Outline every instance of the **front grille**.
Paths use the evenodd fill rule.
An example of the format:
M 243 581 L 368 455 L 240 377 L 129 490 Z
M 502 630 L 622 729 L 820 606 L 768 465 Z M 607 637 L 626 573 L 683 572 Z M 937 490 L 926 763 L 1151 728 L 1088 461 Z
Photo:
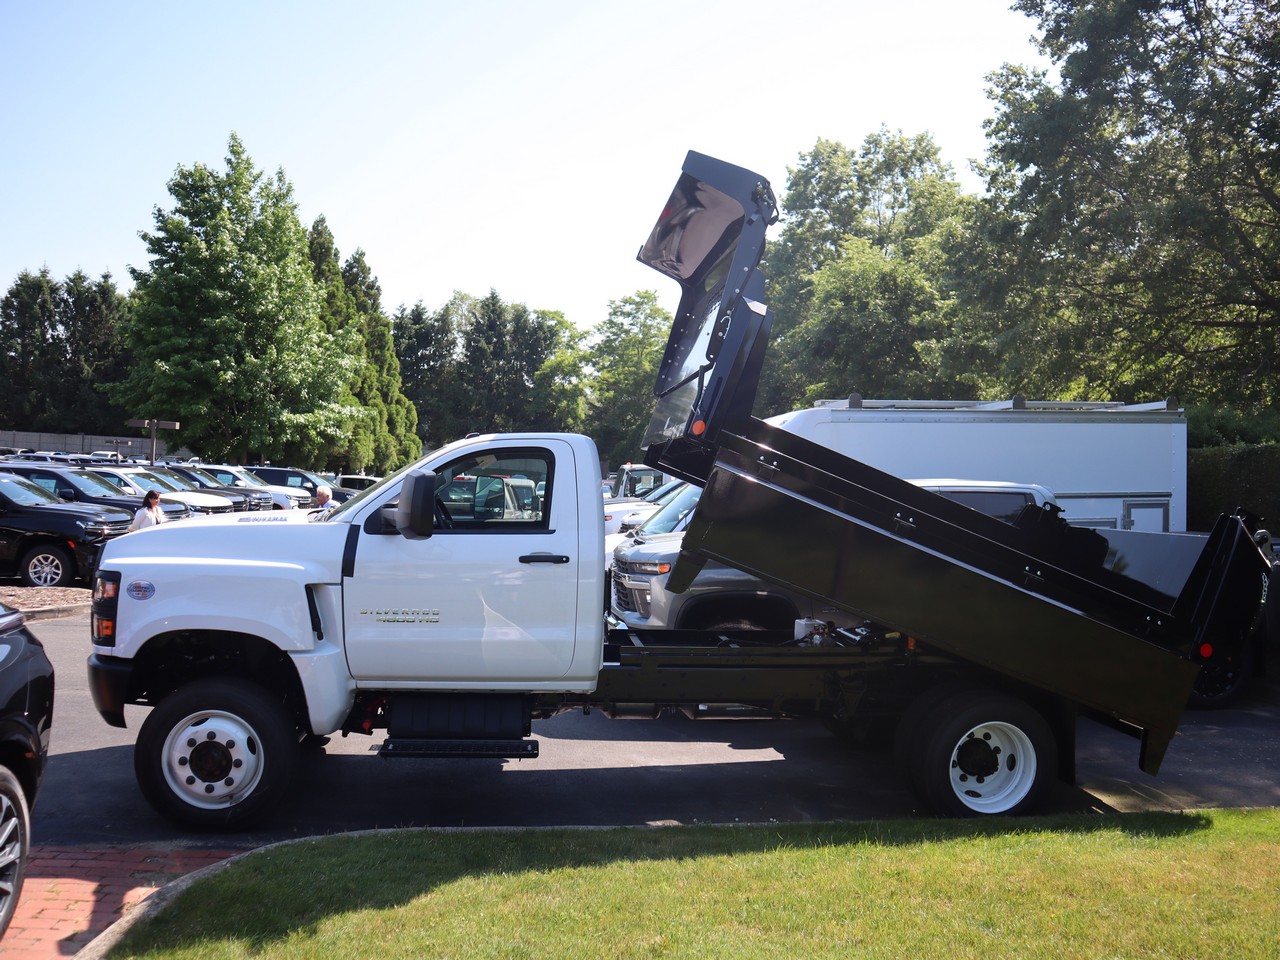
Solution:
M 230 503 L 214 507 L 192 507 L 192 512 L 201 515 L 218 515 L 232 513 L 234 509 Z
M 104 523 L 106 538 L 113 538 L 129 532 L 132 520 L 123 520 L 111 521 Z
M 615 609 L 627 613 L 632 613 L 644 618 L 649 616 L 650 604 L 647 590 L 639 590 L 628 587 L 623 579 L 624 569 L 618 568 L 628 566 L 615 561 L 614 571 L 612 576 L 613 602 Z

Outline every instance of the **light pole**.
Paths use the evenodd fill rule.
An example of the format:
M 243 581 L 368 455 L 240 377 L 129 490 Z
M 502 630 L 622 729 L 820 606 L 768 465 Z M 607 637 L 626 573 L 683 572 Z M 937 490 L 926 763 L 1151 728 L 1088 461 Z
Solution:
M 150 419 L 136 419 L 127 421 L 127 425 L 150 429 L 150 461 L 154 465 L 156 458 L 157 430 L 162 428 L 166 429 L 177 430 L 180 426 L 179 422 Z

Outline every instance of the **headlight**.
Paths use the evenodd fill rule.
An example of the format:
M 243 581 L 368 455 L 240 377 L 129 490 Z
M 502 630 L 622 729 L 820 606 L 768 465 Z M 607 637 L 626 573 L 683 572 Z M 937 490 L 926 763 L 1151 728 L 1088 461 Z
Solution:
M 104 536 L 109 532 L 109 528 L 100 521 L 77 520 L 75 524 L 88 536 L 98 537 Z
M 661 575 L 669 573 L 671 569 L 671 564 L 666 562 L 631 562 L 629 572 L 648 575 Z

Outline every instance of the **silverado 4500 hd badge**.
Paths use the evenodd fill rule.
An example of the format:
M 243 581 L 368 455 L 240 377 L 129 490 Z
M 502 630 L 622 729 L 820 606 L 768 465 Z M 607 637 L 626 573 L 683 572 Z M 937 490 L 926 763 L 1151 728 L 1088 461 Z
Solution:
M 384 623 L 440 623 L 440 609 L 361 609 L 360 616 L 374 616 L 375 622 Z

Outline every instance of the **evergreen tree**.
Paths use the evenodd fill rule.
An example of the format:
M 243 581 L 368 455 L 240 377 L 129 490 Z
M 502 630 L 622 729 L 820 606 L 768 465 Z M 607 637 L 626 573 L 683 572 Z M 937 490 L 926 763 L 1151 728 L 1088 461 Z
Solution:
M 45 267 L 37 275 L 23 270 L 0 303 L 0 372 L 5 388 L 0 394 L 0 426 L 10 429 L 42 431 L 52 430 L 58 422 L 52 390 L 61 364 L 57 340 L 58 314 L 61 287 Z
M 78 270 L 62 284 L 58 301 L 59 328 L 61 333 L 63 370 L 58 379 L 57 393 L 62 432 L 116 434 L 126 431 L 127 412 L 107 399 L 107 387 L 123 378 L 128 364 L 121 340 L 120 329 L 127 314 L 129 299 L 118 291 L 108 272 L 95 282 Z
M 350 428 L 355 411 L 341 402 L 340 385 L 346 381 L 356 339 L 343 331 L 326 331 L 308 252 L 307 236 L 297 216 L 291 187 L 280 170 L 270 179 L 255 169 L 238 136 L 231 135 L 224 173 L 199 164 L 179 168 L 168 185 L 175 206 L 154 211 L 154 231 L 142 235 L 151 258 L 147 270 L 132 270 L 139 300 L 124 330 L 134 363 L 112 396 L 134 416 L 178 420 L 183 426 L 175 439 L 208 457 L 281 459 L 288 453 L 308 463 L 318 461 Z
M 459 300 L 457 296 L 436 313 L 431 313 L 419 301 L 412 309 L 399 308 L 393 326 L 393 339 L 399 364 L 403 393 L 416 411 L 416 433 L 424 445 L 434 447 L 462 436 L 470 430 L 465 425 L 469 415 L 461 408 L 465 397 L 460 374 Z

